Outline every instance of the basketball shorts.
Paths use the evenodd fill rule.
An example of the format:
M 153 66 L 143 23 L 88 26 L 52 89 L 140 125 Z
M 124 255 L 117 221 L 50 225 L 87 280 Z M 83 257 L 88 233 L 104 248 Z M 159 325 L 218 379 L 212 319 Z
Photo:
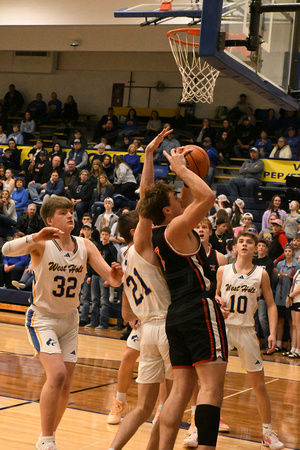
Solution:
M 223 317 L 219 307 L 216 302 L 208 298 L 203 298 L 199 303 L 190 320 L 174 322 L 174 310 L 172 313 L 173 319 L 168 321 L 167 315 L 166 331 L 170 346 L 170 357 L 173 368 L 191 367 L 201 363 L 207 363 L 215 361 L 220 357 L 226 362 L 228 359 L 228 347 L 225 326 Z
M 291 315 L 290 308 L 286 308 L 286 306 L 280 305 L 276 305 L 277 307 L 278 314 L 278 318 L 284 318 L 288 320 L 292 319 L 291 318 Z
M 169 356 L 169 345 L 165 328 L 165 320 L 160 320 L 151 321 L 142 325 L 140 345 L 140 355 L 137 382 L 142 384 L 151 383 L 162 383 L 166 379 L 172 379 L 172 368 Z
M 300 302 L 296 302 L 298 303 L 293 303 L 293 305 L 289 308 L 293 311 L 295 311 L 300 312 Z
M 254 372 L 263 370 L 263 361 L 261 357 L 259 341 L 258 340 L 254 328 L 250 327 L 234 326 L 227 326 L 227 337 L 228 341 L 229 349 L 237 348 L 239 356 L 241 361 L 241 365 L 243 369 L 249 372 Z
M 140 331 L 142 326 L 139 326 L 136 331 L 133 329 L 127 339 L 127 347 L 128 347 L 139 352 L 140 350 Z
M 50 354 L 54 354 L 58 353 L 62 354 L 63 360 L 66 362 L 76 363 L 77 359 L 77 351 L 78 331 L 79 317 L 77 309 L 71 314 L 59 316 L 58 317 L 46 315 L 36 310 L 36 308 L 31 307 L 27 310 L 25 323 L 30 343 L 35 349 L 35 356 L 41 352 Z

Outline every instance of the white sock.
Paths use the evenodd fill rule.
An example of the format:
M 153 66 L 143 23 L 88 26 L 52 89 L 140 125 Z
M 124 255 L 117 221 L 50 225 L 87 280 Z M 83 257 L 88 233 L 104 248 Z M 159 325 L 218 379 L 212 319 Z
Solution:
M 42 440 L 43 444 L 54 443 L 54 437 L 53 435 L 51 436 L 42 436 Z
M 263 424 L 263 433 L 264 435 L 268 435 L 271 434 L 272 430 L 272 425 L 270 424 Z
M 291 353 L 295 353 L 296 349 L 295 347 L 292 347 L 290 351 Z
M 280 348 L 282 347 L 282 341 L 276 341 L 276 346 Z
M 116 398 L 123 403 L 125 403 L 126 395 L 126 393 L 121 393 L 117 391 L 117 393 Z
M 196 406 L 191 406 L 191 413 L 194 414 L 195 414 Z
M 295 350 L 295 354 L 296 352 L 299 356 L 300 354 L 300 348 L 296 348 Z
M 53 439 L 55 442 L 55 433 L 57 432 L 53 432 Z M 42 439 L 43 435 L 42 436 L 42 431 L 40 434 L 40 439 Z

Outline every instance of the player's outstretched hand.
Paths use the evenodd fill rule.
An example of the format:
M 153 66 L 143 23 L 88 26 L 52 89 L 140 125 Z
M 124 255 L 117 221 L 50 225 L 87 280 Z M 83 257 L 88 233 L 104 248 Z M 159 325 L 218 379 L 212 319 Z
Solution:
M 43 229 L 33 235 L 33 241 L 36 242 L 50 240 L 59 238 L 65 233 L 57 228 L 51 227 L 44 227 Z
M 185 156 L 186 154 L 191 152 L 193 150 L 191 149 L 186 149 L 185 151 L 183 145 L 182 147 L 175 148 L 171 150 L 171 154 L 170 155 L 165 151 L 163 152 L 165 157 L 167 158 L 170 164 L 170 169 L 176 173 L 176 172 L 180 167 L 185 166 L 186 166 L 186 161 Z
M 115 286 L 119 286 L 122 282 L 123 273 L 122 268 L 120 264 L 116 262 L 113 262 L 111 265 L 111 279 L 114 280 L 114 284 Z
M 168 127 L 166 127 L 148 144 L 145 150 L 145 152 L 154 152 L 159 146 L 163 141 L 166 136 L 167 136 L 174 131 Z
M 274 353 L 276 346 L 276 336 L 270 334 L 268 338 L 268 347 L 267 354 L 269 354 Z

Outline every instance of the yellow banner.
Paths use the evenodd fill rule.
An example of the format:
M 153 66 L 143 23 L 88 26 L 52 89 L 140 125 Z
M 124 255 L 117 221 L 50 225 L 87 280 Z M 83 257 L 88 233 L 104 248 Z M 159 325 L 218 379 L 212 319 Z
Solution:
M 293 176 L 300 177 L 300 161 L 292 161 L 284 159 L 279 160 L 271 159 L 263 159 L 264 163 L 264 168 L 262 176 L 262 181 L 266 182 L 281 183 L 285 183 L 286 176 Z

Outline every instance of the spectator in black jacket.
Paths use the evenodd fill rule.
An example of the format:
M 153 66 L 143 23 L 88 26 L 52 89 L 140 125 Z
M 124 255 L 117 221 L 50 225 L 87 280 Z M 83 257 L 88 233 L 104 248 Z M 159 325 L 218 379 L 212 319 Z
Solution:
M 8 116 L 12 116 L 16 114 L 21 108 L 24 103 L 24 101 L 23 97 L 21 93 L 15 89 L 15 85 L 14 84 L 10 84 L 9 86 L 9 90 L 6 94 L 4 98 L 3 104 L 4 108 L 5 111 Z
M 255 127 L 251 123 L 248 117 L 244 116 L 241 124 L 237 126 L 235 131 L 237 139 L 237 145 L 234 146 L 234 153 L 237 158 L 241 158 L 245 156 L 248 156 L 250 148 L 252 147 L 256 138 L 255 133 Z
M 103 115 L 100 120 L 94 133 L 94 135 L 93 140 L 96 141 L 103 136 L 107 134 L 107 121 L 111 121 L 113 126 L 112 127 L 113 131 L 117 131 L 118 127 L 118 120 L 117 116 L 114 115 L 114 111 L 112 107 L 109 107 L 107 113 L 108 114 Z
M 10 168 L 14 170 L 19 170 L 20 166 L 20 151 L 17 147 L 15 140 L 11 138 L 8 142 L 8 147 L 0 157 L 0 164 L 4 165 L 6 169 Z
M 64 174 L 63 175 L 63 179 L 65 186 L 65 191 L 68 197 L 69 197 L 68 193 L 73 185 L 74 185 L 74 183 L 78 181 L 80 172 L 76 167 L 76 163 L 74 159 L 69 159 L 69 160 L 65 168 Z
M 46 151 L 42 150 L 39 155 L 40 162 L 34 166 L 33 176 L 33 180 L 28 183 L 28 189 L 31 199 L 35 201 L 40 202 L 41 199 L 40 194 L 41 190 L 45 188 L 47 183 L 50 178 L 52 170 L 52 165 L 49 160 L 47 160 L 48 155 Z
M 28 206 L 27 213 L 22 215 L 18 222 L 17 221 L 16 229 L 22 232 L 26 235 L 27 235 L 39 232 L 45 225 L 43 221 L 37 212 L 37 208 L 35 204 L 33 203 L 32 203 Z
M 77 217 L 77 222 L 80 223 L 84 212 L 88 211 L 89 205 L 92 198 L 93 190 L 93 184 L 89 180 L 89 172 L 86 170 L 81 170 L 78 181 L 73 184 L 68 194 L 68 195 L 74 205 L 74 209 L 76 213 Z

